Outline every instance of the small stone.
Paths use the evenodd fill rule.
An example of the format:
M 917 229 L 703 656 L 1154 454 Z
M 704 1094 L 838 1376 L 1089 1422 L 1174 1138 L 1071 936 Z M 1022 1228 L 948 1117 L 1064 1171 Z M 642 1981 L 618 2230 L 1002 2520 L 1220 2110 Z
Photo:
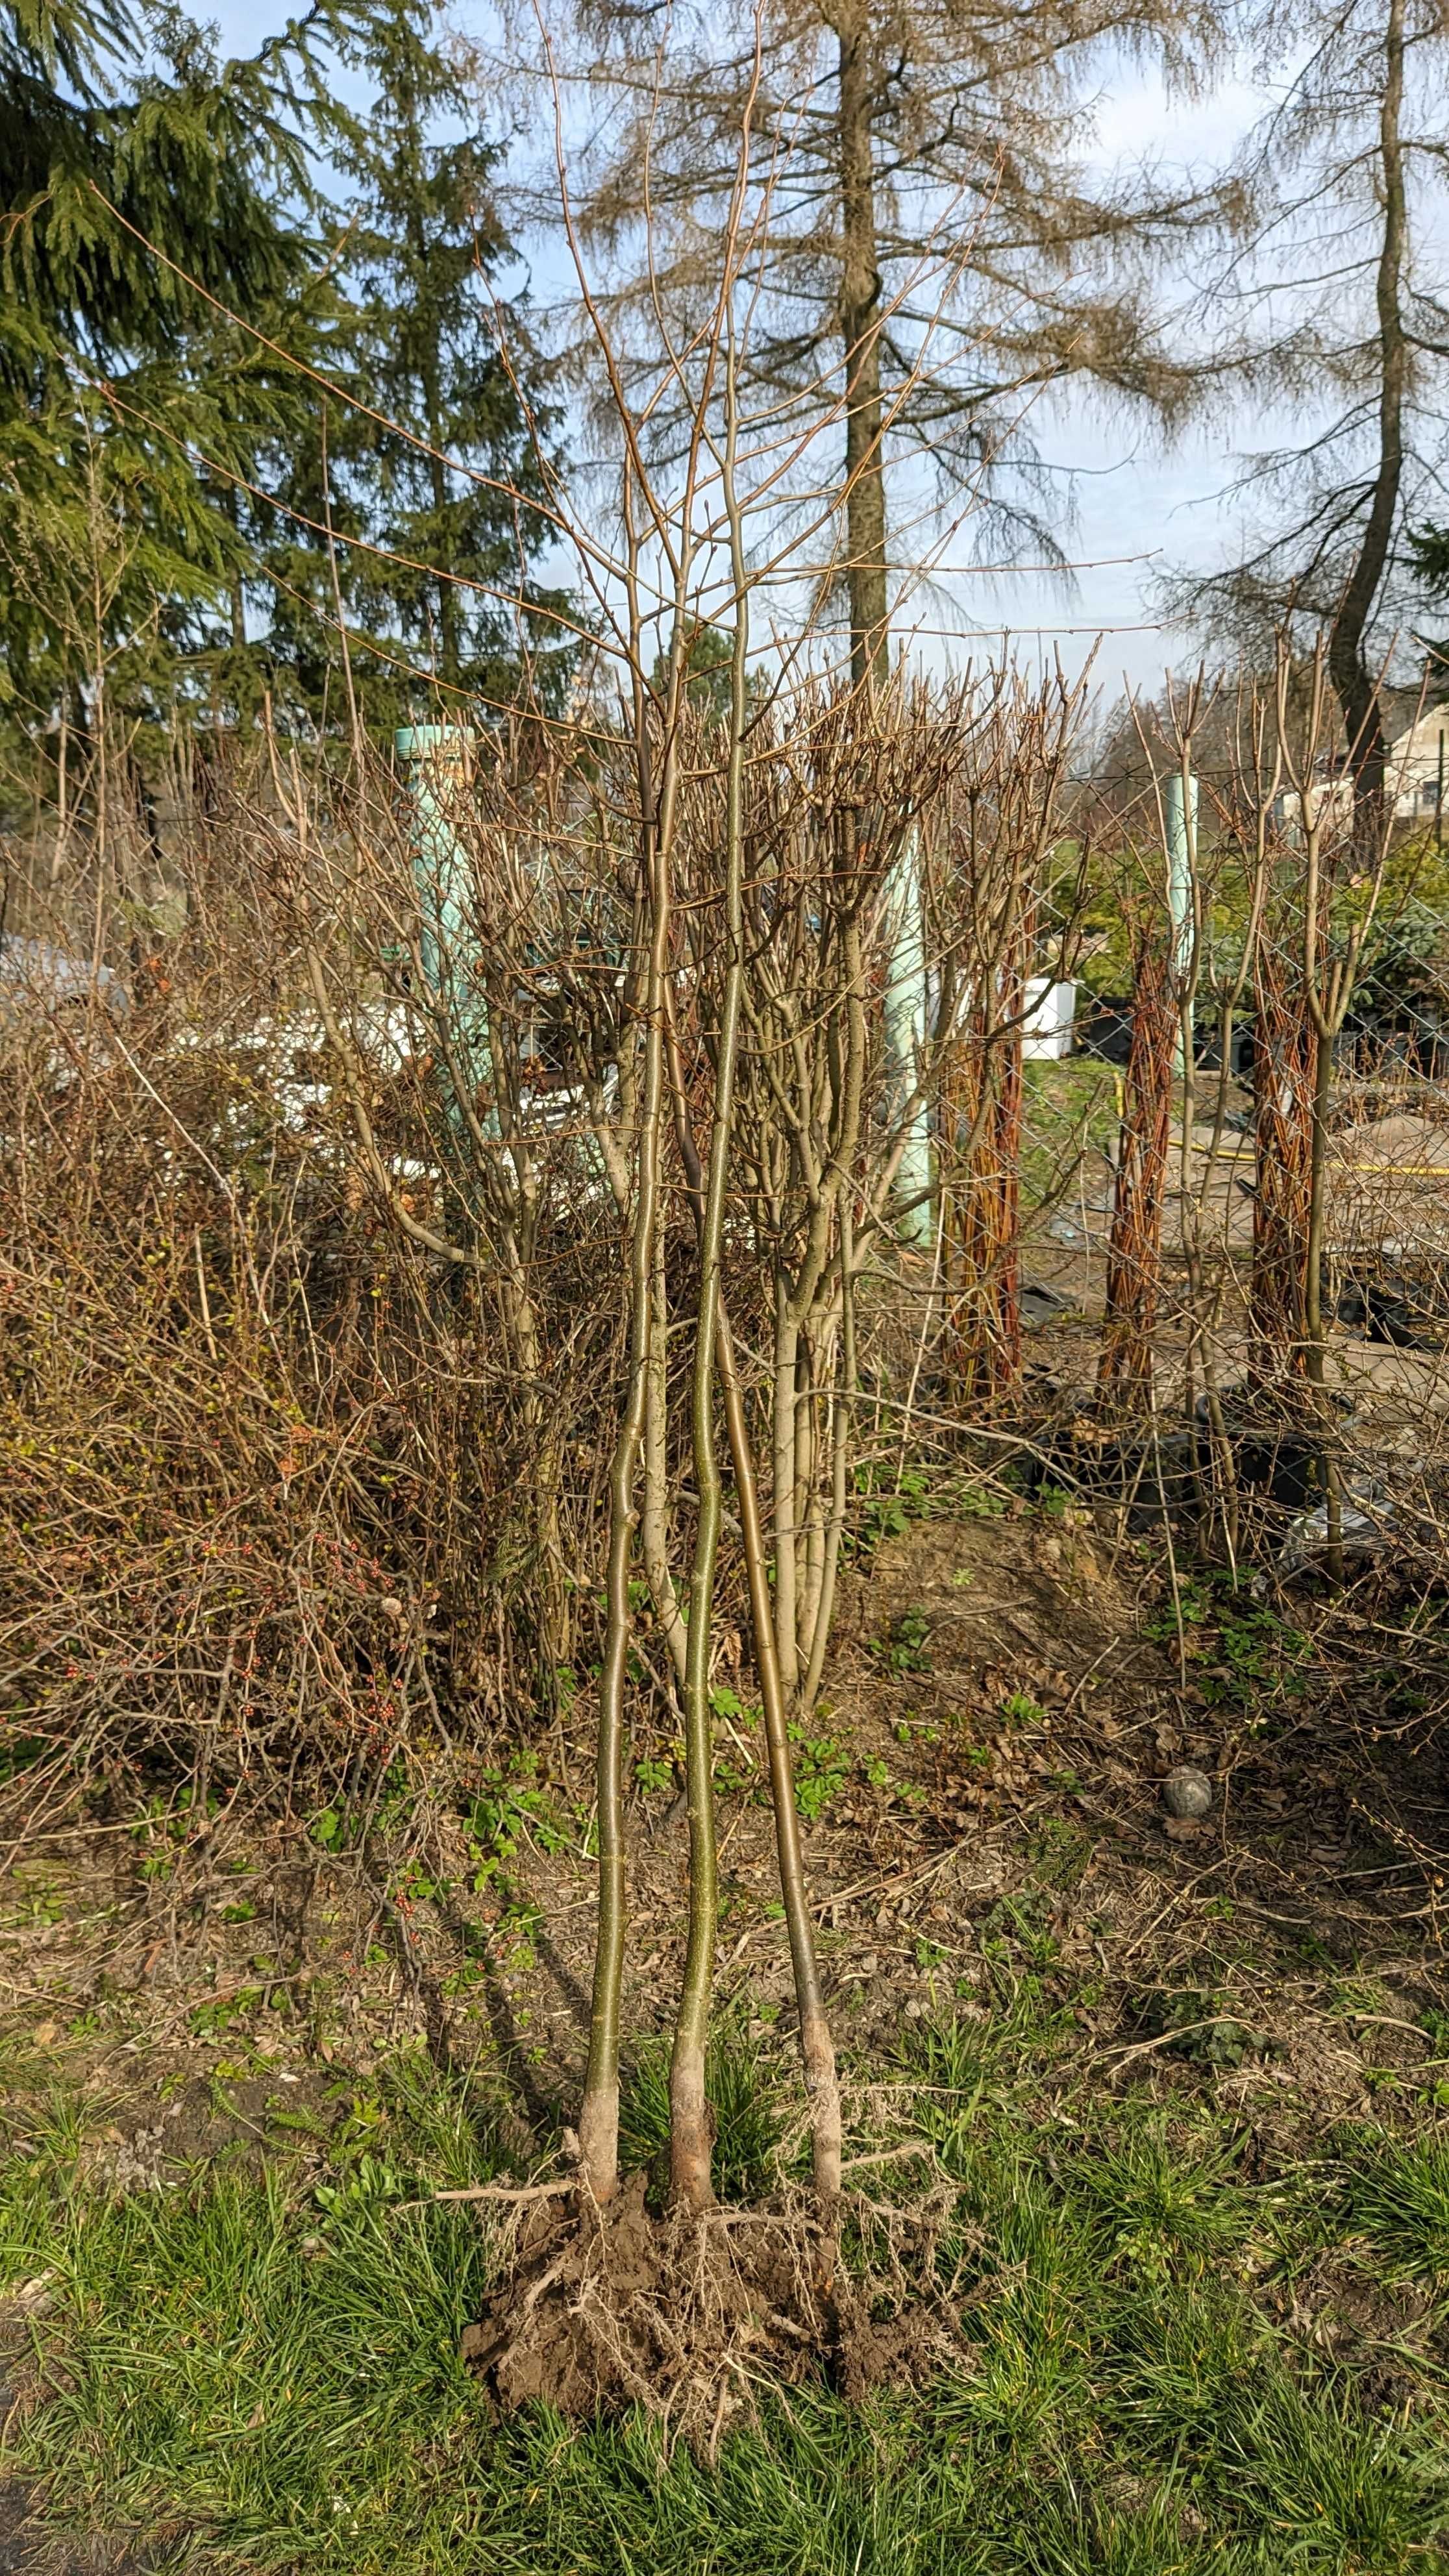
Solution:
M 1179 1820 L 1198 1819 L 1208 1814 L 1213 1804 L 1213 1784 L 1206 1774 L 1193 1766 L 1179 1765 L 1168 1775 L 1163 1785 L 1163 1799 L 1171 1816 Z

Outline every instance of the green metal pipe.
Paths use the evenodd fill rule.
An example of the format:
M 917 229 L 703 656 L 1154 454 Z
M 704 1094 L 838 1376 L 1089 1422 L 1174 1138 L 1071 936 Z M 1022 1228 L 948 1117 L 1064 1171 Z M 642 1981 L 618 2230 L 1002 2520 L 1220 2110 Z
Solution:
M 490 1137 L 500 1133 L 493 1095 L 493 1069 L 487 1013 L 476 971 L 477 942 L 469 905 L 471 868 L 453 820 L 466 778 L 468 752 L 473 738 L 469 729 L 439 725 L 400 726 L 395 733 L 395 750 L 404 767 L 412 817 L 413 871 L 421 918 L 421 947 L 424 978 L 445 1013 L 449 1043 L 475 1098 L 482 1089 L 488 1102 L 480 1123 Z

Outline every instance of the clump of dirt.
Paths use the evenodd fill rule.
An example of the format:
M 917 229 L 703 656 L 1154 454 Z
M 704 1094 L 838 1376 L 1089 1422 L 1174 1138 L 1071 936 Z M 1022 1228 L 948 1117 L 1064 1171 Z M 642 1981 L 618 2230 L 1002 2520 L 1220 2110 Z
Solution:
M 824 2380 L 856 2404 L 875 2388 L 918 2388 L 946 2367 L 968 2367 L 971 2351 L 933 2274 L 939 2215 L 930 2201 L 904 2222 L 913 2242 L 903 2249 L 898 2223 L 888 2279 L 858 2285 L 842 2265 L 837 2231 L 804 2199 L 655 2217 L 646 2203 L 647 2176 L 640 2172 L 602 2210 L 582 2193 L 567 2204 L 534 2204 L 522 2223 L 515 2261 L 462 2339 L 462 2351 L 505 2414 L 539 2400 L 577 2421 L 640 2403 L 711 2463 L 727 2426 L 752 2410 L 757 2385 Z
M 1087 1672 L 1139 1673 L 1149 1681 L 1165 1677 L 1166 1666 L 1139 1638 L 1140 1609 L 1132 1569 L 1100 1541 L 1083 1509 L 1046 1522 L 1020 1508 L 996 1517 L 927 1520 L 881 1545 L 864 1576 L 846 1585 L 840 1641 L 867 1636 L 916 1605 L 929 1615 L 931 1665 L 939 1677 L 1011 1669 L 1023 1679 L 1066 1669 L 1074 1682 Z

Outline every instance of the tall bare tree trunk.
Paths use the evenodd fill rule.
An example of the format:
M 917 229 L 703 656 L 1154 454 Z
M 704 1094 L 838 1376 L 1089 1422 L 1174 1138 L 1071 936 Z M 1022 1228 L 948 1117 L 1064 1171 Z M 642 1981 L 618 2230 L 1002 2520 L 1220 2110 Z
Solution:
M 855 0 L 833 20 L 838 40 L 838 119 L 842 246 L 840 318 L 845 351 L 846 463 L 845 507 L 853 680 L 883 684 L 888 672 L 886 514 L 882 428 L 879 309 L 881 290 L 876 229 L 871 108 L 872 67 L 868 7 Z
M 1372 849 L 1380 833 L 1385 789 L 1385 735 L 1377 679 L 1365 655 L 1365 635 L 1389 559 L 1403 470 L 1403 416 L 1408 356 L 1402 309 L 1403 272 L 1406 244 L 1406 184 L 1401 129 L 1404 83 L 1404 0 L 1388 0 L 1377 158 L 1383 231 L 1376 283 L 1376 311 L 1380 360 L 1378 416 L 1379 450 L 1368 515 L 1355 562 L 1330 633 L 1329 670 L 1347 736 L 1353 784 L 1356 838 Z

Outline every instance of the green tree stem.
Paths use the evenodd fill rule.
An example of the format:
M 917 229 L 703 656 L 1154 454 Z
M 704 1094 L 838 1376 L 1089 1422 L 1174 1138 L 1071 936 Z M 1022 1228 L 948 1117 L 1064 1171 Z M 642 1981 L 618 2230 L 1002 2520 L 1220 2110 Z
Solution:
M 686 1786 L 690 1850 L 689 1922 L 684 1974 L 671 2063 L 671 2185 L 676 2200 L 697 2211 L 712 2200 L 710 2123 L 705 2091 L 705 2064 L 717 1920 L 717 1846 L 713 1793 L 713 1730 L 709 1685 L 715 1575 L 721 1514 L 721 1485 L 714 1430 L 714 1365 L 743 981 L 743 836 L 744 742 L 747 719 L 748 588 L 739 507 L 734 485 L 737 421 L 732 344 L 728 361 L 726 442 L 722 477 L 736 595 L 726 791 L 725 916 L 727 967 L 717 1044 L 709 1159 L 700 1232 L 700 1274 L 693 1358 L 691 1427 L 698 1508 L 691 1576 L 685 1687 Z

